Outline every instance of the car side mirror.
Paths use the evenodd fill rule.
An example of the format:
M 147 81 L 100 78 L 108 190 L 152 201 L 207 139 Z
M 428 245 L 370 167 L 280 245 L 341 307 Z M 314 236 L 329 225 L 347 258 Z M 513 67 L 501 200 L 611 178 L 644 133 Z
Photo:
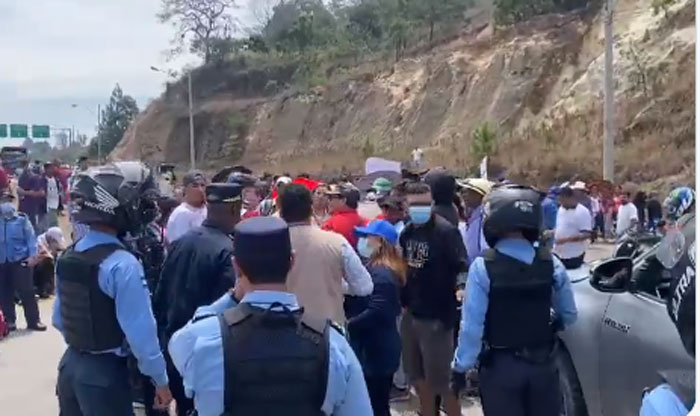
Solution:
M 621 293 L 629 290 L 632 274 L 632 269 L 633 263 L 631 258 L 627 257 L 622 257 L 618 258 L 613 258 L 599 263 L 591 272 L 592 276 L 590 282 L 593 287 L 602 292 L 615 293 Z

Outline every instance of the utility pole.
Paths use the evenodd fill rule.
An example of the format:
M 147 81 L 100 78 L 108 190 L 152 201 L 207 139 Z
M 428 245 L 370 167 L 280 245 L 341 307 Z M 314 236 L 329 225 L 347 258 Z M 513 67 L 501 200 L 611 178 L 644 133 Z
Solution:
M 97 137 L 98 163 L 101 163 L 102 157 L 102 143 L 101 136 L 99 133 L 100 124 L 101 120 L 101 106 L 99 103 L 97 106 Z
M 194 170 L 196 164 L 195 151 L 194 134 L 193 111 L 193 105 L 192 82 L 192 78 L 191 71 L 188 71 L 188 86 L 189 108 L 189 123 L 190 157 L 190 161 L 191 169 Z
M 604 61 L 605 65 L 604 86 L 604 135 L 603 158 L 603 179 L 614 183 L 614 141 L 615 137 L 614 116 L 614 94 L 615 90 L 613 72 L 613 0 L 606 0 L 604 24 L 605 48 L 605 52 Z

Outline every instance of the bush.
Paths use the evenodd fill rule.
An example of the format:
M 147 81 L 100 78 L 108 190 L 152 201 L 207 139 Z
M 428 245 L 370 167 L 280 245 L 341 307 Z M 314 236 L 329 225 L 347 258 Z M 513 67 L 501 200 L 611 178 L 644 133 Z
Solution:
M 493 155 L 496 147 L 496 138 L 497 136 L 495 131 L 488 122 L 484 122 L 475 129 L 472 134 L 471 151 L 475 158 L 480 160 L 484 157 Z

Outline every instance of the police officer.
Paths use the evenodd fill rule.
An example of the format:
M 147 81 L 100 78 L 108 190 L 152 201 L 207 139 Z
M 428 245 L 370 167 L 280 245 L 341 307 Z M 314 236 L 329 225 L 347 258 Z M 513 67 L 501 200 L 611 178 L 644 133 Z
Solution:
M 205 187 L 208 208 L 207 217 L 202 225 L 188 232 L 172 244 L 162 269 L 161 276 L 154 300 L 161 338 L 161 343 L 164 348 L 173 333 L 185 325 L 194 313 L 197 307 L 207 305 L 216 300 L 234 284 L 235 278 L 232 261 L 233 245 L 231 234 L 240 217 L 241 207 L 241 186 L 234 184 L 214 183 Z M 192 407 L 192 402 L 187 398 L 179 375 L 166 355 L 173 394 L 178 406 L 178 415 L 185 415 Z
M 133 254 L 127 251 L 118 237 L 128 232 L 135 233 L 143 224 L 142 213 L 139 209 L 140 196 L 146 191 L 141 181 L 134 182 L 126 180 L 127 174 L 114 164 L 91 169 L 77 178 L 71 191 L 74 219 L 90 226 L 90 231 L 57 261 L 57 292 L 53 313 L 53 324 L 63 335 L 68 347 L 60 361 L 57 388 L 61 416 L 133 415 L 132 402 L 126 358 L 129 352 L 133 353 L 143 374 L 149 376 L 156 387 L 156 407 L 165 408 L 171 400 L 164 358 L 159 347 L 156 328 L 142 266 Z
M 31 267 L 37 264 L 37 244 L 34 230 L 28 217 L 22 213 L 17 213 L 13 202 L 14 196 L 7 190 L 3 190 L 0 196 L 0 219 L 2 226 L 2 231 L 0 235 L 0 305 L 10 331 L 16 330 L 15 293 L 18 293 L 23 307 L 28 329 L 38 331 L 45 331 L 46 327 L 40 320 L 39 310 L 35 297 Z
M 540 194 L 532 188 L 509 184 L 492 189 L 484 202 L 484 236 L 491 249 L 487 250 L 482 258 L 477 258 L 470 268 L 462 312 L 462 319 L 458 345 L 452 365 L 453 371 L 451 385 L 456 393 L 465 386 L 465 372 L 475 366 L 478 359 L 482 405 L 485 416 L 517 415 L 540 416 L 559 416 L 558 376 L 554 364 L 555 336 L 549 310 L 554 309 L 557 321 L 566 326 L 576 321 L 577 313 L 569 279 L 561 262 L 545 248 L 536 249 L 534 243 L 538 241 L 541 222 Z
M 670 230 L 661 243 L 657 252 L 658 260 L 672 276 L 669 297 L 667 301 L 667 312 L 674 323 L 687 353 L 695 358 L 695 277 L 696 273 L 695 212 L 689 210 L 687 215 L 682 216 L 677 223 L 679 230 Z M 695 404 L 695 374 L 694 370 L 678 369 L 668 369 L 660 372 L 662 384 L 644 395 L 639 416 L 685 416 Z
M 240 222 L 235 231 L 235 262 L 238 278 L 235 290 L 227 293 L 210 306 L 199 308 L 192 321 L 174 335 L 169 345 L 169 351 L 178 370 L 191 391 L 199 416 L 241 415 L 246 416 L 267 415 L 310 416 L 314 415 L 371 416 L 372 410 L 361 368 L 356 357 L 344 337 L 329 325 L 329 321 L 305 314 L 295 296 L 286 289 L 286 276 L 294 262 L 288 226 L 283 220 L 273 217 L 257 217 Z

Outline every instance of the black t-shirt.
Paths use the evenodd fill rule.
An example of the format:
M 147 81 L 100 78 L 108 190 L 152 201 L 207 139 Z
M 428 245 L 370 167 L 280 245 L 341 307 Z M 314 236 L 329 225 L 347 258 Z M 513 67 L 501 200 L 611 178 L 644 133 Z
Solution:
M 400 236 L 400 244 L 403 255 L 408 265 L 407 283 L 402 292 L 402 304 L 417 318 L 442 320 L 448 328 L 454 326 L 454 319 L 457 303 L 455 292 L 458 274 L 467 270 L 467 257 L 465 248 L 458 230 L 440 216 L 434 215 L 432 219 L 423 226 L 407 225 Z

